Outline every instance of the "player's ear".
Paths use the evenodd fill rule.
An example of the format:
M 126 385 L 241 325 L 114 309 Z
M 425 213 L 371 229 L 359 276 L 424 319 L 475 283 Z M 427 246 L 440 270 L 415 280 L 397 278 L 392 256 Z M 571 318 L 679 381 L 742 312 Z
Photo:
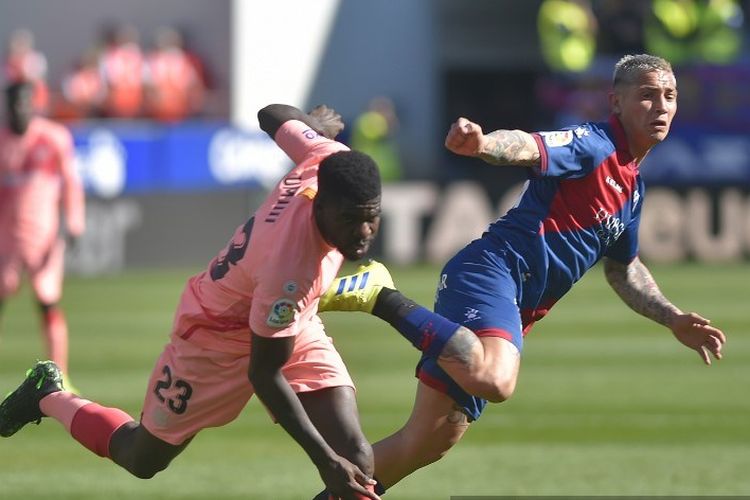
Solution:
M 621 111 L 620 98 L 619 93 L 613 90 L 609 92 L 608 96 L 610 107 L 611 112 L 616 115 L 619 115 Z

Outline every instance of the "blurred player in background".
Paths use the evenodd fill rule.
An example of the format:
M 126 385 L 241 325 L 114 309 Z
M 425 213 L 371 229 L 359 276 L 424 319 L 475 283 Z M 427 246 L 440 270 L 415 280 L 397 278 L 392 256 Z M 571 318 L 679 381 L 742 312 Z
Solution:
M 58 304 L 61 298 L 64 266 L 65 239 L 60 237 L 61 217 L 64 221 L 65 235 L 70 244 L 83 233 L 85 222 L 83 189 L 74 167 L 73 139 L 66 128 L 47 119 L 34 116 L 33 99 L 34 88 L 32 84 L 20 82 L 9 85 L 5 90 L 7 126 L 0 130 L 0 308 L 5 299 L 18 290 L 23 272 L 27 274 L 40 308 L 48 358 L 56 362 L 64 374 L 68 374 L 68 334 L 66 320 Z
M 447 263 L 439 278 L 434 314 L 390 287 L 390 276 L 378 262 L 353 275 L 337 280 L 321 301 L 320 310 L 365 310 L 387 321 L 424 353 L 416 369 L 419 382 L 413 414 L 401 430 L 373 445 L 380 493 L 417 469 L 439 459 L 462 437 L 470 423 L 479 417 L 488 400 L 500 403 L 513 395 L 518 375 L 524 334 L 601 258 L 607 281 L 626 304 L 636 312 L 668 328 L 678 341 L 697 352 L 705 364 L 711 364 L 711 356 L 720 359 L 725 335 L 697 313 L 685 313 L 664 297 L 646 266 L 638 259 L 638 232 L 644 188 L 637 168 L 651 148 L 665 139 L 677 108 L 676 81 L 669 62 L 651 55 L 625 56 L 615 66 L 610 102 L 611 116 L 606 123 L 586 123 L 558 131 L 531 134 L 518 130 L 498 130 L 485 135 L 479 125 L 462 117 L 452 125 L 445 142 L 447 148 L 457 154 L 480 158 L 493 165 L 515 165 L 528 167 L 533 175 L 516 207 L 490 226 L 481 238 L 470 243 Z M 361 279 L 365 271 L 370 276 L 366 286 L 353 288 L 348 284 Z
M 31 370 L 23 384 L 0 404 L 0 436 L 11 436 L 25 424 L 50 416 L 60 421 L 76 440 L 98 455 L 107 457 L 139 478 L 149 478 L 167 467 L 201 429 L 225 425 L 235 419 L 255 392 L 279 424 L 306 450 L 328 489 L 343 498 L 378 498 L 374 493 L 372 448 L 361 431 L 353 383 L 343 362 L 326 333 L 317 312 L 319 297 L 330 286 L 345 259 L 356 260 L 365 256 L 379 229 L 381 184 L 377 166 L 368 155 L 351 151 L 333 139 L 343 127 L 339 114 L 320 106 L 307 115 L 288 105 L 270 105 L 259 112 L 260 125 L 297 165 L 284 177 L 251 219 L 239 227 L 225 250 L 210 262 L 207 270 L 189 279 L 176 314 L 171 338 L 152 372 L 140 424 L 119 409 L 103 407 L 64 390 L 54 362 L 40 362 Z
M 4 63 L 4 70 L 6 81 L 10 83 L 29 82 L 33 88 L 32 104 L 36 112 L 45 112 L 49 104 L 49 91 L 46 81 L 48 63 L 45 55 L 35 48 L 35 37 L 29 29 L 18 29 L 13 32 L 8 39 Z

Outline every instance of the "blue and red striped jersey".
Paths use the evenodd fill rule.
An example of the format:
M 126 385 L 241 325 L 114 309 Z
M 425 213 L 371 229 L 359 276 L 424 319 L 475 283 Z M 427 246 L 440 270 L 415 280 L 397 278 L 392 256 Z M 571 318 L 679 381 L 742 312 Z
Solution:
M 628 149 L 624 131 L 618 119 L 612 115 L 608 122 L 583 124 L 556 131 L 533 133 L 541 154 L 541 166 L 535 169 L 517 205 L 504 216 L 490 225 L 483 237 L 515 255 L 520 307 L 524 324 L 529 325 L 546 314 L 547 310 L 569 290 L 576 281 L 604 255 L 626 264 L 633 260 L 638 253 L 638 232 L 644 187 L 635 162 Z

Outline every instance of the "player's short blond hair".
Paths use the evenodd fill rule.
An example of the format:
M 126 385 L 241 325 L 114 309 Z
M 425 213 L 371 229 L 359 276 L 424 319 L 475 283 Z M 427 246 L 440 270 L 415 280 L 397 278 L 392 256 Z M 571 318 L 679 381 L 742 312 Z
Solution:
M 623 85 L 634 83 L 641 73 L 654 71 L 663 71 L 673 73 L 671 65 L 668 61 L 660 57 L 647 54 L 639 54 L 637 55 L 625 55 L 615 65 L 612 84 L 614 88 Z

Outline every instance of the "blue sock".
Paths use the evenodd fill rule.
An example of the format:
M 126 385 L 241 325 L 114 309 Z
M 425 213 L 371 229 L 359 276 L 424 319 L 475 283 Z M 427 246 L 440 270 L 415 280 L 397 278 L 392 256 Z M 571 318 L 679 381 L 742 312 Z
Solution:
M 415 347 L 426 355 L 433 357 L 438 357 L 444 346 L 460 326 L 453 322 L 415 303 L 395 290 L 383 288 L 373 309 L 373 314 L 388 322 L 403 336 L 412 343 Z
M 433 357 L 438 357 L 445 345 L 458 329 L 459 325 L 419 305 L 407 315 L 400 320 L 396 329 L 415 346 L 418 350 L 422 351 L 425 355 Z

